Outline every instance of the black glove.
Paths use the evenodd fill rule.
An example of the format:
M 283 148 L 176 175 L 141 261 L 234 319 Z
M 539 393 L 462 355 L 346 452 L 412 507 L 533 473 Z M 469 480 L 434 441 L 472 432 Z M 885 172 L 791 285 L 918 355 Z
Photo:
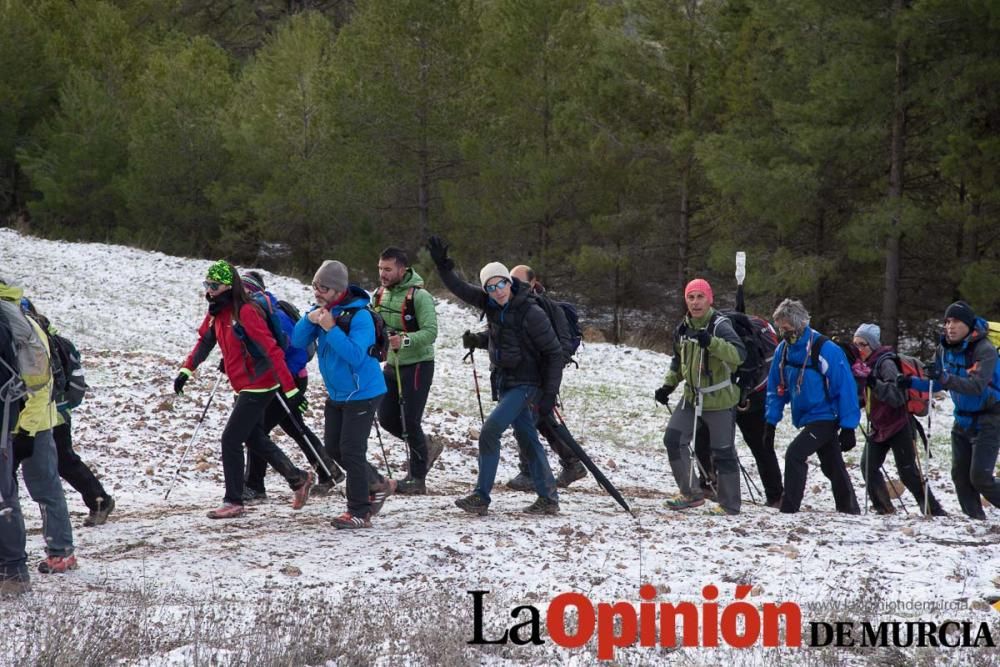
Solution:
M 942 368 L 936 363 L 933 362 L 928 364 L 924 364 L 924 373 L 926 378 L 931 381 L 935 381 L 939 380 L 942 374 Z
M 451 270 L 453 267 L 453 262 L 448 256 L 448 244 L 440 237 L 435 235 L 430 237 L 426 246 L 433 261 L 438 268 L 442 270 Z
M 225 359 L 221 358 L 218 364 L 218 369 L 220 373 L 225 373 L 225 369 L 224 360 Z
M 850 429 L 842 428 L 839 433 L 839 438 L 838 436 L 841 452 L 848 452 L 856 446 L 856 438 L 854 429 Z
M 712 336 L 707 329 L 702 329 L 695 333 L 692 337 L 698 342 L 699 346 L 703 349 L 707 349 L 711 342 Z
M 14 454 L 14 462 L 17 466 L 22 460 L 32 457 L 35 438 L 24 432 L 19 432 L 12 437 L 12 446 Z
M 295 389 L 285 394 L 285 400 L 288 407 L 293 412 L 297 410 L 300 413 L 304 413 L 308 410 L 308 405 L 305 393 L 297 389 Z
M 657 389 L 654 394 L 655 401 L 664 405 L 668 405 L 669 397 L 676 388 L 676 386 L 665 384 Z
M 174 388 L 175 394 L 183 394 L 183 387 L 190 377 L 190 373 L 183 371 L 177 375 L 174 381 Z
M 473 333 L 469 330 L 466 330 L 462 336 L 462 341 L 463 345 L 466 349 L 473 350 L 479 348 L 479 338 L 478 334 Z
M 910 389 L 912 385 L 912 378 L 901 373 L 896 377 L 895 381 L 898 388 L 905 391 Z
M 763 439 L 763 444 L 765 448 L 773 450 L 774 446 L 775 434 L 775 425 L 768 423 L 765 425 L 765 429 Z
M 556 403 L 557 398 L 556 394 L 545 392 L 542 396 L 538 403 L 538 409 L 539 417 L 546 417 L 552 414 Z

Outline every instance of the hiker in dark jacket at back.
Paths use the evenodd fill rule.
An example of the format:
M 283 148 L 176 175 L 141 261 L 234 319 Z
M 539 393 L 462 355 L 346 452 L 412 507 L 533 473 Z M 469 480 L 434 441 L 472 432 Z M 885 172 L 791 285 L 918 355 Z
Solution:
M 838 345 L 809 327 L 810 315 L 799 300 L 784 299 L 772 315 L 781 340 L 775 351 L 767 383 L 765 442 L 773 446 L 776 425 L 783 417 L 785 406 L 790 404 L 793 426 L 802 429 L 786 449 L 785 460 L 784 494 L 780 509 L 781 513 L 795 513 L 799 511 L 804 494 L 808 469 L 807 459 L 815 452 L 820 460 L 821 470 L 831 483 L 837 511 L 850 514 L 861 514 L 842 453 L 856 446 L 855 430 L 860 420 L 860 413 L 857 390 L 846 356 Z
M 556 479 L 557 487 L 566 488 L 573 482 L 587 476 L 586 468 L 570 447 L 562 439 L 559 434 L 559 426 L 554 413 L 539 420 L 537 427 L 540 434 L 546 441 L 554 453 L 559 457 L 562 469 Z M 510 270 L 511 276 L 530 288 L 530 292 L 540 303 L 545 311 L 549 314 L 556 332 L 569 330 L 565 314 L 560 306 L 550 299 L 534 271 L 527 265 L 519 265 Z M 535 489 L 528 464 L 529 454 L 519 443 L 519 474 L 507 482 L 507 486 L 515 490 L 529 492 Z M 564 350 L 564 356 L 571 356 L 571 352 L 567 349 L 569 342 L 560 340 Z
M 327 495 L 335 485 L 344 479 L 344 473 L 326 452 L 322 442 L 306 424 L 301 412 L 292 408 L 282 393 L 278 392 L 265 411 L 263 430 L 268 434 L 278 425 L 297 444 L 316 472 L 317 480 L 310 491 L 310 495 Z M 270 308 L 280 323 L 284 334 L 290 340 L 296 322 L 280 308 L 278 298 L 267 290 L 262 275 L 256 271 L 248 271 L 242 278 L 244 288 L 253 299 L 264 299 L 264 307 Z M 252 451 L 247 451 L 247 469 L 243 501 L 249 505 L 266 499 L 265 478 L 268 467 L 267 461 L 260 455 Z M 305 396 L 309 380 L 307 367 L 308 359 L 308 350 L 288 344 L 282 352 L 289 372 L 294 378 L 295 385 Z
M 866 323 L 859 326 L 854 334 L 853 343 L 858 352 L 858 359 L 852 366 L 852 371 L 863 394 L 863 403 L 870 425 L 861 459 L 861 465 L 868 495 L 877 514 L 892 514 L 894 510 L 881 469 L 889 451 L 892 451 L 900 479 L 916 500 L 922 513 L 925 507 L 924 484 L 916 458 L 914 431 L 915 420 L 908 411 L 906 390 L 896 385 L 899 375 L 898 357 L 891 347 L 881 345 L 879 325 Z M 930 513 L 935 516 L 947 515 L 928 486 L 928 498 Z
M 68 482 L 81 496 L 89 511 L 88 517 L 82 522 L 85 527 L 97 526 L 104 524 L 115 507 L 115 500 L 106 490 L 94 473 L 80 457 L 73 447 L 71 405 L 67 402 L 64 389 L 57 388 L 53 397 L 55 401 L 58 415 L 53 431 L 57 454 L 57 468 L 60 477 Z M 24 312 L 35 320 L 48 335 L 53 359 L 58 359 L 57 343 L 55 337 L 58 333 L 48 318 L 38 312 L 33 303 L 24 296 L 21 300 L 21 307 Z M 63 341 L 69 344 L 70 352 L 80 358 L 75 347 L 68 341 Z M 73 383 L 74 377 L 67 380 Z M 62 369 L 65 374 L 68 369 Z
M 988 326 L 986 320 L 977 317 L 970 305 L 962 300 L 947 307 L 944 322 L 944 332 L 933 362 L 925 367 L 926 381 L 904 376 L 899 382 L 902 387 L 926 390 L 931 382 L 933 391 L 948 390 L 954 404 L 954 422 L 951 433 L 952 463 L 951 473 L 962 511 L 973 519 L 986 519 L 980 497 L 984 497 L 995 507 L 1000 507 L 1000 483 L 995 475 L 1000 443 L 1000 366 L 996 347 L 986 337 Z
M 456 501 L 457 506 L 470 513 L 485 515 L 491 502 L 491 492 L 499 463 L 500 439 L 507 426 L 513 426 L 516 439 L 531 455 L 529 463 L 538 499 L 523 511 L 533 514 L 557 514 L 559 509 L 557 488 L 547 458 L 539 440 L 536 424 L 540 417 L 548 417 L 553 412 L 561 381 L 563 365 L 563 350 L 547 315 L 529 296 L 529 287 L 511 276 L 509 270 L 498 262 L 488 263 L 480 272 L 480 285 L 466 283 L 454 272 L 454 263 L 448 256 L 448 245 L 437 236 L 430 238 L 427 247 L 444 283 L 452 293 L 485 314 L 489 331 L 481 335 L 466 331 L 462 343 L 488 348 L 491 364 L 491 383 L 498 403 L 485 422 L 479 438 L 479 476 L 473 493 Z

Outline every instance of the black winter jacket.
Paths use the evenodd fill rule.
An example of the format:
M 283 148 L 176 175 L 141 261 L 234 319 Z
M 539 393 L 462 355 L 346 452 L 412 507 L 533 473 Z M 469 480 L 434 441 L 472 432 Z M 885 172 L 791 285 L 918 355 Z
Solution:
M 504 388 L 527 384 L 541 387 L 543 393 L 558 395 L 561 382 L 563 365 L 563 351 L 549 318 L 531 294 L 530 288 L 516 279 L 512 279 L 511 298 L 503 308 L 490 298 L 482 287 L 465 282 L 452 270 L 439 269 L 439 273 L 446 287 L 458 298 L 483 312 L 488 322 L 488 347 L 492 370 L 496 374 L 497 386 Z

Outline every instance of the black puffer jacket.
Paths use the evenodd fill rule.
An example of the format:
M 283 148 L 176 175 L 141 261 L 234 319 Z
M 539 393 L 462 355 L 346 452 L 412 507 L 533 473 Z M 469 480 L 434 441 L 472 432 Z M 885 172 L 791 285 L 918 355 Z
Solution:
M 541 387 L 543 393 L 558 394 L 562 376 L 563 354 L 561 345 L 548 317 L 532 296 L 529 287 L 516 279 L 512 279 L 512 295 L 506 306 L 501 307 L 489 297 L 482 287 L 462 281 L 453 270 L 438 270 L 446 287 L 460 299 L 483 312 L 488 322 L 488 346 L 491 363 L 500 387 L 510 387 L 527 384 Z

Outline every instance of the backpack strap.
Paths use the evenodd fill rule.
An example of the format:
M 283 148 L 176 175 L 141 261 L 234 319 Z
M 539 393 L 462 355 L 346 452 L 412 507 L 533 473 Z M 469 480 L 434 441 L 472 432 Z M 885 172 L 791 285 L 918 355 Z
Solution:
M 415 299 L 414 297 L 417 286 L 411 286 L 408 289 L 401 307 L 401 323 L 404 332 L 411 332 L 419 330 L 419 325 L 416 319 Z M 407 313 L 413 313 L 409 316 L 413 321 L 413 327 L 408 326 Z

